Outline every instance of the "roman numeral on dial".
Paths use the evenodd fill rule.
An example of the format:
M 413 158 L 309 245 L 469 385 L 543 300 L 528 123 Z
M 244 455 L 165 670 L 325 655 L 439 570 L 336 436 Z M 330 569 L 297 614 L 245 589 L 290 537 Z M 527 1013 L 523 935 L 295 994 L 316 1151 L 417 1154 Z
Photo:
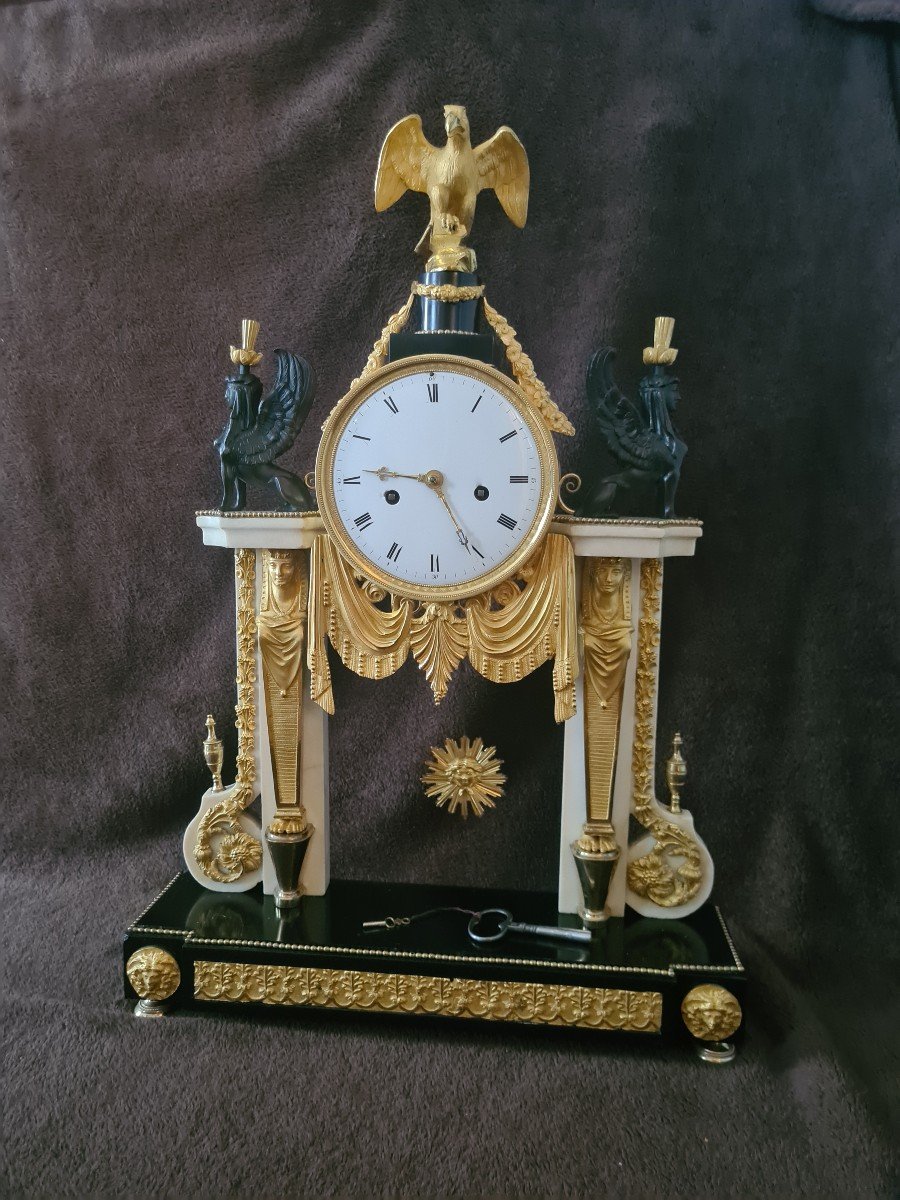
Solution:
M 438 403 L 438 387 L 437 383 L 429 383 L 427 387 L 429 402 L 432 403 Z
M 393 414 L 398 414 L 398 407 L 390 395 L 383 398 L 384 402 Z
M 503 443 L 516 436 L 518 431 L 516 430 L 512 430 L 499 438 L 500 443 Z
M 387 554 L 388 559 L 395 562 L 398 560 L 402 547 L 395 542 L 393 542 Z
M 439 562 L 439 556 L 434 554 L 430 555 L 430 569 L 432 573 L 436 573 L 440 571 Z
M 510 484 L 527 484 L 529 481 L 529 476 L 525 475 L 510 475 L 509 480 Z
M 369 527 L 373 523 L 373 519 L 367 511 L 354 519 L 354 523 L 359 530 L 362 531 Z
M 342 481 L 344 485 L 357 485 L 361 483 L 361 478 L 358 474 L 354 476 L 344 477 Z
M 512 518 L 504 513 L 499 516 L 497 522 L 509 530 L 514 530 L 516 526 L 516 521 Z

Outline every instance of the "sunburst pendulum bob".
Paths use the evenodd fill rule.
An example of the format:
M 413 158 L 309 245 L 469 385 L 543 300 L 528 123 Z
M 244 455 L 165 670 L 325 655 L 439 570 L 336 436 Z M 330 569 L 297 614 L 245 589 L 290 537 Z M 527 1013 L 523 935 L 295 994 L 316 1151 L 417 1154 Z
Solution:
M 426 796 L 434 798 L 437 808 L 446 805 L 450 814 L 459 810 L 463 818 L 467 818 L 470 805 L 476 816 L 481 816 L 486 808 L 495 808 L 494 800 L 503 795 L 506 778 L 500 771 L 503 762 L 497 758 L 494 747 L 484 747 L 481 737 L 471 742 L 466 736 L 458 741 L 446 739 L 443 748 L 431 747 L 432 757 L 426 762 L 427 772 L 420 779 L 426 787 Z

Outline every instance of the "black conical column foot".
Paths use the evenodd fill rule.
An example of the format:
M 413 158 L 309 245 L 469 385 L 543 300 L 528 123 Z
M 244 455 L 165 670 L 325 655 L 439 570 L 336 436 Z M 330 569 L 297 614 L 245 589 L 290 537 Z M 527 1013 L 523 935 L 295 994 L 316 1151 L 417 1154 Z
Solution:
M 276 906 L 280 911 L 298 906 L 301 901 L 303 893 L 300 877 L 304 860 L 315 827 L 308 823 L 298 832 L 277 832 L 270 826 L 265 833 L 265 840 L 271 856 L 277 881 L 277 885 L 274 897 Z

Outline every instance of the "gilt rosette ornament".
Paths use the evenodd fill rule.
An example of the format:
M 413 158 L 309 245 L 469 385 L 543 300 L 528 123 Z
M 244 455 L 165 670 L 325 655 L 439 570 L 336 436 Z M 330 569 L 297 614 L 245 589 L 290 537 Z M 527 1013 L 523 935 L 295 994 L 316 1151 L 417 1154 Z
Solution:
M 506 779 L 500 771 L 502 760 L 496 759 L 495 747 L 485 747 L 481 738 L 471 739 L 464 737 L 458 741 L 446 738 L 443 748 L 433 746 L 426 774 L 421 777 L 426 787 L 426 795 L 434 799 L 437 807 L 447 806 L 447 812 L 458 812 L 465 820 L 471 807 L 476 816 L 481 816 L 486 808 L 495 808 L 494 800 L 502 796 Z

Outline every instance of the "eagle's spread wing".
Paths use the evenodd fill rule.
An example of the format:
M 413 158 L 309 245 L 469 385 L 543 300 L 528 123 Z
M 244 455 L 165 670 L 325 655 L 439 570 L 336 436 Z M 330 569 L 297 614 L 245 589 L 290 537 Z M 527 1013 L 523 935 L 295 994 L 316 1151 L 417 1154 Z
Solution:
M 479 176 L 478 189 L 493 188 L 507 216 L 520 229 L 526 224 L 530 178 L 527 156 L 523 144 L 509 126 L 501 126 L 493 136 L 474 150 Z
M 241 433 L 231 448 L 239 462 L 247 465 L 269 463 L 291 447 L 307 416 L 315 394 L 315 380 L 311 367 L 304 359 L 281 350 L 275 350 L 277 369 L 274 387 L 261 403 L 256 422 L 252 428 Z
M 397 122 L 387 134 L 380 153 L 375 182 L 375 208 L 377 212 L 384 211 L 399 199 L 407 189 L 426 193 L 427 160 L 435 153 L 435 149 L 424 136 L 420 117 L 414 113 Z
M 589 407 L 612 455 L 622 464 L 639 470 L 666 473 L 674 466 L 674 457 L 662 438 L 649 428 L 632 402 L 617 388 L 612 373 L 612 364 L 616 352 L 608 347 L 597 351 L 590 360 L 587 371 L 586 388 Z

